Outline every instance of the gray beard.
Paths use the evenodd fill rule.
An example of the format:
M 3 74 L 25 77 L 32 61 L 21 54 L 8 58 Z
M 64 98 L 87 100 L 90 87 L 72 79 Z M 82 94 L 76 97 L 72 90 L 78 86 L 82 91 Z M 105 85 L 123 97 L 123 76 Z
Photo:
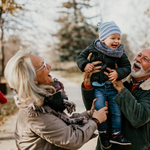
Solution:
M 141 64 L 137 63 L 140 65 L 141 69 L 137 72 L 135 72 L 135 70 L 133 68 L 135 62 L 134 60 L 131 70 L 131 76 L 134 78 L 144 77 L 150 75 L 150 67 L 148 70 L 144 71 L 143 66 L 142 68 Z

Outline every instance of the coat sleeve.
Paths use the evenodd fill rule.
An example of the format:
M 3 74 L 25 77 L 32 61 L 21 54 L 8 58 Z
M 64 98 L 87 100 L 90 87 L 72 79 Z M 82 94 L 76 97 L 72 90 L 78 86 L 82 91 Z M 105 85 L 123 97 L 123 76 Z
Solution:
M 137 128 L 145 124 L 150 121 L 150 96 L 144 97 L 137 101 L 135 97 L 130 93 L 128 89 L 125 88 L 120 91 L 122 92 L 119 92 L 115 98 L 115 100 L 118 104 L 121 110 L 124 115 L 135 128 Z
M 131 70 L 131 65 L 126 54 L 124 52 L 122 56 L 120 59 L 119 63 L 117 64 L 118 66 L 118 68 L 116 68 L 117 74 L 118 72 L 118 76 L 117 80 L 121 80 L 128 76 L 130 74 Z
M 89 50 L 88 47 L 82 51 L 77 57 L 77 64 L 79 68 L 83 73 L 84 71 L 84 69 L 87 63 L 90 63 L 89 59 L 88 61 L 87 58 L 89 54 Z
M 93 86 L 90 90 L 86 90 L 84 87 L 83 83 L 82 82 L 81 89 L 83 102 L 85 106 L 86 110 L 90 110 L 91 108 L 94 97 L 94 90 Z
M 49 113 L 45 114 L 41 114 L 39 117 L 35 117 L 30 120 L 30 122 L 31 130 L 37 134 L 39 136 L 45 140 L 58 147 L 74 150 L 78 149 L 79 148 L 85 143 L 89 140 L 92 135 L 97 128 L 97 124 L 92 120 L 89 120 L 88 123 L 83 126 L 76 125 L 74 126 L 70 125 L 66 125 L 63 121 L 54 115 Z

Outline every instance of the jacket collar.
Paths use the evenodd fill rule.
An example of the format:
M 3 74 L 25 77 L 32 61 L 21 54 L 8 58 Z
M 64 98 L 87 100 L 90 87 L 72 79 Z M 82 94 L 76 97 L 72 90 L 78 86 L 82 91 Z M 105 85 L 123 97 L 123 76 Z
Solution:
M 141 83 L 139 87 L 143 90 L 150 90 L 150 76 L 149 78 L 142 83 Z M 122 80 L 123 82 L 127 81 L 129 84 L 131 81 L 131 77 L 132 79 L 131 73 L 130 75 L 126 77 L 126 78 Z

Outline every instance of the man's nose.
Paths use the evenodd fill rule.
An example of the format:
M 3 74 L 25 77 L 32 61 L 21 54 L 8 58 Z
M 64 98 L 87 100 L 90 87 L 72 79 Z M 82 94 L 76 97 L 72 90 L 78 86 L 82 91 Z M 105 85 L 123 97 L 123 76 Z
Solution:
M 134 59 L 138 62 L 141 62 L 141 57 L 137 57 Z

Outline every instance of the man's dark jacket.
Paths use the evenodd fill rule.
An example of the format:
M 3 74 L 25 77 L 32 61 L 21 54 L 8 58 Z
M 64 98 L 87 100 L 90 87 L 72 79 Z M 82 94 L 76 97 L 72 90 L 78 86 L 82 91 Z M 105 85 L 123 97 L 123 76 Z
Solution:
M 107 81 L 109 77 L 104 74 L 104 71 L 108 71 L 106 69 L 106 67 L 117 70 L 118 76 L 117 80 L 120 80 L 126 77 L 130 74 L 131 70 L 131 66 L 129 61 L 125 53 L 124 54 L 123 44 L 120 45 L 118 49 L 114 50 L 111 49 L 106 46 L 99 40 L 98 40 L 93 43 L 93 44 L 89 46 L 80 53 L 77 58 L 77 64 L 79 68 L 83 73 L 84 71 L 84 69 L 87 63 L 90 63 L 96 61 L 102 61 L 101 67 L 102 65 L 101 71 L 92 75 L 91 79 L 92 83 L 94 81 L 98 81 L 99 83 L 103 83 Z M 87 60 L 88 55 L 92 52 L 92 56 L 90 60 L 91 61 Z M 118 68 L 115 67 L 115 63 L 117 64 Z M 99 43 L 99 47 L 97 46 Z
M 113 144 L 111 148 L 108 150 L 150 150 L 150 78 L 143 82 L 140 86 L 135 88 L 132 93 L 130 92 L 132 88 L 132 84 L 130 83 L 131 79 L 130 75 L 127 80 L 124 84 L 125 88 L 124 88 L 119 92 L 115 98 L 115 100 L 119 106 L 122 113 L 122 132 L 127 139 L 131 141 L 132 145 L 126 146 L 122 146 L 115 144 Z M 82 91 L 83 101 L 86 108 L 88 111 L 91 107 L 91 106 L 93 98 L 94 88 L 90 90 L 85 90 L 83 84 L 82 85 Z M 101 145 L 100 137 L 99 136 L 97 143 L 97 145 L 96 150 L 103 150 L 102 146 Z M 110 132 L 109 135 L 111 134 Z

